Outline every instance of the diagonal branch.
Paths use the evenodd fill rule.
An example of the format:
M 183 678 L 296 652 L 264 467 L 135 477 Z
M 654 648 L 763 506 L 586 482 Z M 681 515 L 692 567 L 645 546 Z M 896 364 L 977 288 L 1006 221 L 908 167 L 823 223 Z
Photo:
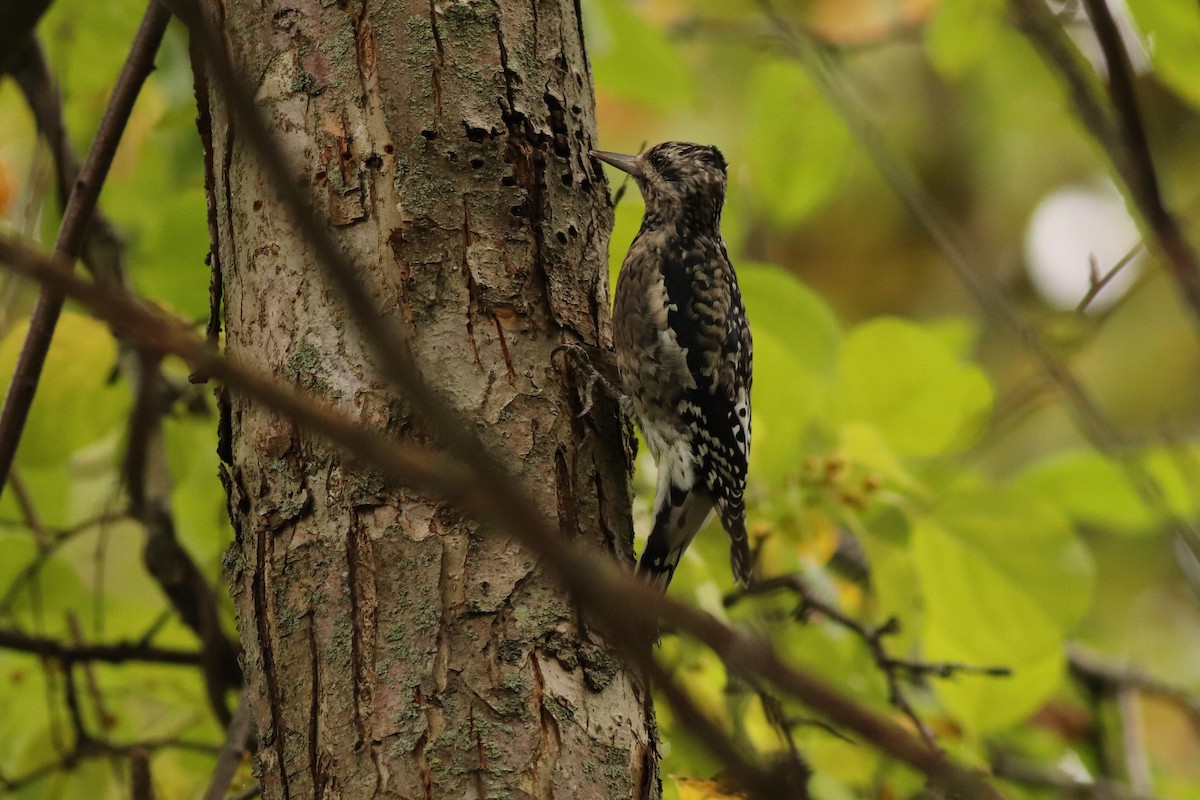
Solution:
M 1200 564 L 1200 531 L 1172 510 L 1158 481 L 1130 450 L 1126 435 L 1106 415 L 1067 366 L 1063 364 L 1033 328 L 1024 322 L 1004 300 L 1004 292 L 990 270 L 976 268 L 984 259 L 970 250 L 961 233 L 941 209 L 931 202 L 908 166 L 893 152 L 877 127 L 870 123 L 828 53 L 776 11 L 770 0 L 755 0 L 775 28 L 784 55 L 804 65 L 827 101 L 833 106 L 907 210 L 921 223 L 958 279 L 980 307 L 987 320 L 1029 351 L 1042 371 L 1054 382 L 1082 435 L 1098 450 L 1115 461 L 1146 507 L 1160 518 L 1179 544 L 1181 568 L 1187 573 L 1192 564 Z M 1114 141 L 1115 131 L 1103 115 L 1103 102 L 1094 84 L 1074 69 L 1067 75 L 1080 112 L 1102 143 Z M 1058 53 L 1076 54 L 1050 16 L 1052 38 Z M 1037 7 L 1038 0 L 1010 0 L 1020 7 Z M 1045 20 L 1037 16 L 1034 20 L 1044 25 Z
M 80 173 L 81 167 L 67 131 L 61 90 L 52 74 L 40 42 L 35 38 L 12 72 L 33 115 L 38 132 L 48 145 L 54 166 L 59 205 L 65 211 Z M 124 245 L 112 222 L 97 205 L 86 230 L 81 255 L 86 268 L 102 283 L 125 284 Z
M 154 58 L 171 14 L 156 0 L 151 0 L 114 88 L 99 129 L 70 196 L 55 245 L 55 254 L 70 263 L 78 258 L 103 184 L 140 89 L 153 67 Z M 0 494 L 11 468 L 37 387 L 64 300 L 63 295 L 50 287 L 42 287 L 0 416 Z
M 182 357 L 190 367 L 251 396 L 412 489 L 435 494 L 476 519 L 499 526 L 532 551 L 557 574 L 591 616 L 623 641 L 637 642 L 657 617 L 707 645 L 733 672 L 761 679 L 792 695 L 838 727 L 854 733 L 883 752 L 925 774 L 936 789 L 984 800 L 1001 797 L 982 775 L 952 761 L 892 721 L 850 699 L 820 679 L 784 662 L 766 640 L 732 629 L 705 612 L 666 597 L 645 582 L 619 568 L 611 559 L 559 534 L 509 475 L 501 482 L 490 482 L 476 465 L 479 453 L 462 461 L 421 446 L 400 442 L 372 431 L 256 371 L 221 356 L 191 334 L 186 325 L 171 322 L 128 295 L 87 282 L 11 236 L 0 234 L 0 261 L 22 275 L 57 286 L 61 292 L 89 306 L 100 318 L 153 351 Z
M 911 705 L 901 683 L 902 676 L 917 678 L 929 675 L 946 678 L 962 673 L 971 673 L 994 677 L 1007 677 L 1012 673 L 1008 668 L 988 666 L 981 667 L 951 662 L 929 662 L 895 657 L 889 654 L 884 644 L 885 638 L 899 632 L 899 621 L 894 616 L 879 626 L 868 625 L 846 614 L 819 596 L 799 574 L 789 574 L 754 583 L 727 596 L 724 603 L 727 607 L 746 597 L 787 590 L 798 596 L 799 604 L 794 614 L 800 620 L 815 612 L 857 635 L 867 646 L 873 660 L 887 681 L 889 702 L 910 721 L 930 747 L 937 747 L 934 733 Z
M 1108 96 L 1104 96 L 1090 67 L 1063 30 L 1058 20 L 1041 0 L 1010 0 L 1019 25 L 1047 63 L 1066 83 L 1077 113 L 1101 146 L 1117 177 L 1126 187 L 1132 204 L 1150 231 L 1149 242 L 1161 255 L 1180 293 L 1191 310 L 1194 323 L 1200 324 L 1200 256 L 1184 235 L 1177 220 L 1168 210 L 1163 199 L 1136 96 L 1130 59 L 1106 0 L 1084 0 L 1084 5 L 1104 57 L 1108 75 Z
M 247 751 L 247 744 L 254 730 L 253 720 L 247 700 L 244 696 L 239 699 L 238 707 L 228 727 L 225 740 L 209 785 L 202 800 L 223 800 L 237 771 Z
M 197 652 L 157 647 L 142 643 L 126 642 L 107 644 L 87 644 L 71 645 L 53 638 L 30 635 L 20 631 L 0 629 L 0 649 L 29 653 L 57 661 L 67 666 L 75 662 L 90 662 L 123 663 L 133 661 L 171 665 L 194 666 L 202 662 L 203 655 Z
M 161 422 L 167 387 L 158 359 L 146 357 L 128 342 L 121 341 L 119 364 L 136 393 L 127 446 L 123 483 L 130 500 L 130 513 L 142 523 L 147 536 L 142 560 L 184 623 L 200 638 L 206 658 L 202 666 L 211 707 L 223 725 L 230 719 L 223 692 L 242 683 L 236 645 L 221 630 L 216 594 L 199 567 L 178 541 L 171 501 L 171 486 Z M 62 96 L 36 39 L 13 71 L 53 156 L 60 200 L 67 208 L 81 169 L 70 142 L 64 118 Z M 84 262 L 99 284 L 128 289 L 123 244 L 113 225 L 99 207 L 94 207 L 80 248 Z M 14 472 L 13 489 L 18 490 Z

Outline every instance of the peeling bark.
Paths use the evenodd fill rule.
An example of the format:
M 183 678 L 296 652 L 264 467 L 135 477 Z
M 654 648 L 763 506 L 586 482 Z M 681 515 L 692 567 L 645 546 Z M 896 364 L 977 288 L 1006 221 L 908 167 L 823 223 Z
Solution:
M 422 371 L 457 408 L 477 423 L 477 432 L 564 530 L 631 560 L 628 440 L 617 418 L 598 414 L 576 420 L 579 402 L 549 358 L 560 341 L 610 344 L 605 259 L 611 216 L 602 176 L 586 156 L 594 137 L 593 96 L 576 6 L 569 0 L 433 1 L 266 0 L 215 5 L 228 47 L 304 185 L 385 309 L 405 325 Z M 317 439 L 235 393 L 227 397 L 228 443 L 224 473 L 237 540 L 227 556 L 227 572 L 238 615 L 250 706 L 257 725 L 262 787 L 267 798 L 659 797 L 655 726 L 646 688 L 588 626 L 534 557 L 499 532 L 463 519 L 453 509 L 384 483 Z M 426 440 L 404 403 L 379 377 L 334 288 L 327 284 L 219 96 L 208 96 L 212 229 L 230 354 L 311 391 L 368 426 Z

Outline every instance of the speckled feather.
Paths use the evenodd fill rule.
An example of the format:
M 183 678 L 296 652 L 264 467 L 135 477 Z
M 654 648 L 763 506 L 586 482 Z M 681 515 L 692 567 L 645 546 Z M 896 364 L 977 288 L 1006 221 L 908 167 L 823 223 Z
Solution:
M 725 193 L 725 161 L 715 148 L 668 141 L 638 158 L 638 182 L 647 203 L 643 224 L 626 257 L 617 283 L 614 323 L 617 363 L 624 392 L 629 396 L 640 427 L 659 470 L 653 528 L 638 567 L 665 589 L 682 554 L 715 507 L 731 542 L 731 564 L 735 578 L 743 584 L 750 578 L 751 558 L 745 528 L 744 496 L 751 431 L 750 403 L 752 340 L 736 277 L 720 235 L 720 215 Z

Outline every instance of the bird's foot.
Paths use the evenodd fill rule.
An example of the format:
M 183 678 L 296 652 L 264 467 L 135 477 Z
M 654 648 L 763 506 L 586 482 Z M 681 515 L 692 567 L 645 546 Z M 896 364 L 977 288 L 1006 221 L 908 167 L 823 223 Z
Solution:
M 588 414 L 592 408 L 597 387 L 601 389 L 605 395 L 619 404 L 624 411 L 629 405 L 629 399 L 593 365 L 591 354 L 593 348 L 577 343 L 567 343 L 556 346 L 551 353 L 551 359 L 555 360 L 560 354 L 565 355 L 573 364 L 574 368 L 585 376 L 583 395 L 583 407 L 577 416 L 582 417 Z

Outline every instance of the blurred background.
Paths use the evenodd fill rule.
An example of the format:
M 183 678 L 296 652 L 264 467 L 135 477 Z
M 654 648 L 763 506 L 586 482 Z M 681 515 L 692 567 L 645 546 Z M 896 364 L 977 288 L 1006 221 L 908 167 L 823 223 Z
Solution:
M 1196 325 L 1111 168 L 1111 155 L 1086 132 L 1057 73 L 1022 34 L 1003 0 L 790 0 L 770 8 L 752 0 L 582 0 L 602 148 L 633 153 L 669 138 L 718 145 L 731 166 L 723 231 L 745 295 L 756 344 L 750 517 L 763 575 L 800 574 L 828 603 L 873 627 L 895 615 L 901 630 L 884 641 L 895 657 L 1011 667 L 1009 679 L 968 674 L 905 681 L 906 698 L 952 754 L 1007 774 L 1006 797 L 1102 796 L 1064 790 L 1060 780 L 1114 779 L 1135 797 L 1200 797 L 1200 576 L 1187 534 L 1200 512 L 1200 378 Z M 17 463 L 22 492 L 6 491 L 0 505 L 0 623 L 57 635 L 73 613 L 88 636 L 191 646 L 191 633 L 163 611 L 157 588 L 140 567 L 140 527 L 112 516 L 129 391 L 113 376 L 116 348 L 100 324 L 68 310 Z M 209 309 L 203 169 L 184 33 L 173 27 L 126 135 L 101 202 L 129 242 L 129 268 L 138 291 L 203 327 Z M 1191 0 L 1113 0 L 1164 199 L 1193 243 L 1200 242 L 1200 9 Z M 862 640 L 819 613 L 797 621 L 787 594 L 728 604 L 728 548 L 715 524 L 701 535 L 677 573 L 671 593 L 771 635 L 784 652 L 901 722 L 883 675 Z M 144 4 L 57 0 L 38 29 L 65 94 L 67 125 L 83 153 Z M 217 470 L 212 406 L 203 392 L 181 398 L 167 422 L 180 539 L 217 582 L 229 532 Z M 219 743 L 195 674 L 134 665 L 98 676 L 113 707 L 104 730 Z M 0 81 L 0 217 L 5 225 L 50 243 L 58 222 L 51 164 L 13 81 Z M 21 774 L 61 745 L 63 711 L 54 704 L 54 676 L 35 659 L 0 650 L 0 707 L 29 725 L 0 728 L 0 774 Z M 667 634 L 660 654 L 745 745 L 770 754 L 788 749 L 777 716 L 699 647 Z M 871 752 L 803 722 L 787 726 L 816 771 L 815 797 L 917 797 L 920 780 Z M 668 797 L 724 797 L 718 765 L 663 712 Z M 23 787 L 20 797 L 125 796 L 102 760 Z M 28 287 L 0 274 L 0 375 L 10 375 L 34 295 Z M 155 755 L 155 777 L 178 797 L 195 796 L 211 771 L 212 753 L 184 748 Z M 644 208 L 635 186 L 609 173 L 617 200 L 609 277 L 612 282 Z M 1099 86 L 1106 68 L 1082 7 L 1072 1 L 1051 6 Z M 1174 698 L 1101 678 L 1130 664 L 1179 690 Z M 643 446 L 638 467 L 638 531 L 647 530 L 654 471 Z M 20 494 L 34 503 L 48 540 L 31 536 Z M 1097 413 L 1081 425 L 1080 400 L 1063 391 L 1069 374 Z M 973 296 L 961 278 L 963 269 L 983 288 Z M 911 191 L 907 206 L 896 192 L 897 174 Z M 960 246 L 950 253 L 937 239 L 947 232 Z

